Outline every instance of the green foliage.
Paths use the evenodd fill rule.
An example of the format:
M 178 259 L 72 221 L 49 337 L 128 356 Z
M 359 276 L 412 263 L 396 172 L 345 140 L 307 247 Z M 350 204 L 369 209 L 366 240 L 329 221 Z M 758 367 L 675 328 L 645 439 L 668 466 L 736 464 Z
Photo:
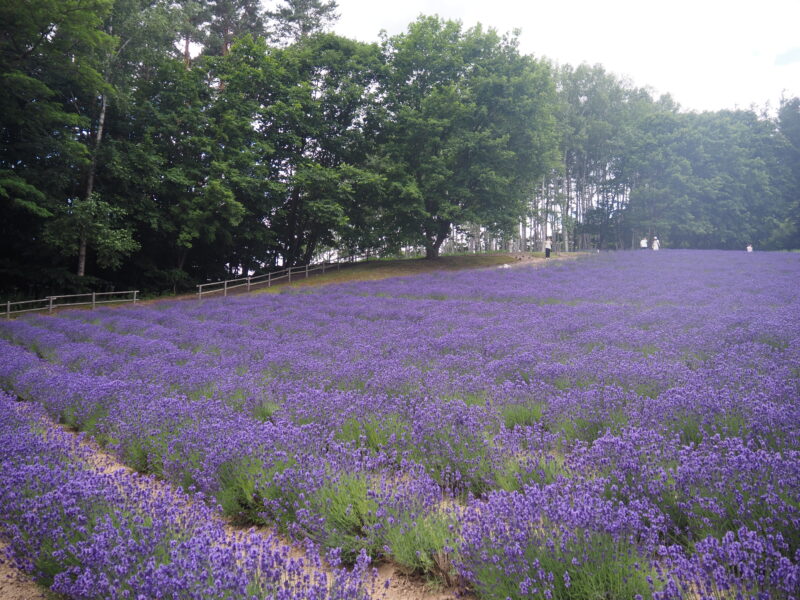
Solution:
M 381 167 L 390 183 L 390 197 L 395 199 L 385 216 L 403 239 L 424 246 L 428 257 L 436 257 L 453 224 L 480 222 L 502 230 L 522 212 L 522 202 L 546 167 L 555 148 L 552 107 L 553 87 L 547 66 L 518 54 L 515 38 L 502 38 L 493 30 L 484 30 L 479 26 L 463 32 L 459 23 L 433 17 L 421 17 L 409 26 L 407 33 L 384 40 L 384 52 L 390 59 L 381 80 L 387 125 L 380 149 L 384 158 Z
M 337 5 L 336 0 L 282 0 L 274 11 L 267 11 L 266 15 L 276 22 L 276 38 L 300 40 L 316 32 L 322 31 L 326 25 L 336 20 L 338 16 L 335 12 Z
M 519 491 L 526 485 L 533 483 L 541 485 L 546 485 L 557 481 L 559 477 L 568 477 L 568 471 L 566 470 L 564 458 L 560 455 L 552 456 L 547 455 L 535 457 L 529 456 L 522 457 L 518 456 L 509 457 L 496 475 L 496 484 L 499 489 L 510 491 Z
M 367 448 L 375 452 L 384 451 L 391 445 L 399 450 L 407 447 L 410 437 L 410 425 L 398 415 L 390 414 L 380 418 L 360 419 L 353 417 L 346 420 L 336 435 L 336 439 L 345 442 L 352 442 L 359 446 Z
M 56 216 L 47 223 L 44 230 L 44 239 L 67 256 L 77 256 L 83 241 L 96 250 L 98 266 L 117 270 L 125 258 L 140 248 L 139 243 L 133 239 L 132 231 L 121 226 L 126 215 L 124 210 L 99 199 L 97 193 L 88 199 L 74 199 L 70 204 L 61 208 Z
M 397 520 L 387 527 L 384 535 L 386 543 L 389 547 L 391 559 L 410 574 L 421 575 L 447 585 L 453 585 L 456 581 L 456 572 L 452 564 L 453 556 L 453 548 L 456 544 L 457 518 L 450 512 L 443 511 L 425 514 L 413 518 L 406 516 Z
M 98 436 L 98 426 L 108 414 L 108 408 L 101 406 L 96 406 L 89 414 L 82 417 L 78 415 L 77 408 L 81 406 L 81 402 L 77 402 L 74 406 L 70 406 L 64 409 L 59 419 L 60 422 L 73 429 L 81 431 L 86 431 L 94 436 Z M 102 435 L 99 439 L 103 439 Z
M 656 113 L 643 120 L 630 147 L 632 154 L 627 167 L 637 176 L 637 185 L 632 189 L 629 211 L 630 222 L 642 230 L 655 231 L 673 247 L 741 249 L 757 240 L 763 245 L 771 238 L 778 223 L 785 215 L 781 195 L 786 192 L 785 177 L 779 158 L 781 143 L 774 135 L 773 126 L 752 112 L 743 111 L 717 113 L 685 114 Z
M 325 519 L 325 531 L 320 542 L 329 548 L 341 548 L 343 561 L 349 564 L 353 564 L 363 548 L 373 557 L 377 556 L 381 550 L 381 545 L 375 534 L 374 527 L 377 521 L 376 512 L 378 508 L 377 501 L 370 496 L 368 479 L 362 474 L 344 474 L 322 486 L 310 499 L 310 506 Z
M 112 0 L 44 0 L 33 3 L 3 3 L 0 7 L 0 79 L 4 92 L 0 97 L 0 208 L 5 213 L 0 225 L 0 256 L 9 257 L 0 261 L 5 286 L 24 285 L 44 273 L 30 266 L 39 265 L 52 269 L 63 265 L 57 249 L 43 242 L 42 229 L 47 220 L 57 213 L 64 198 L 76 197 L 76 177 L 89 165 L 89 151 L 78 133 L 89 129 L 91 123 L 79 108 L 84 100 L 104 88 L 99 57 L 113 47 L 114 39 L 102 30 L 102 22 L 111 10 Z M 26 266 L 20 271 L 13 268 L 15 262 Z
M 123 462 L 140 473 L 152 474 L 161 477 L 164 473 L 164 460 L 168 452 L 168 442 L 169 434 L 165 432 L 157 435 L 146 436 L 129 440 L 121 450 Z
M 522 593 L 516 579 L 505 578 L 502 564 L 483 560 L 475 574 L 475 580 L 482 582 L 477 591 L 480 597 L 489 600 L 498 600 L 530 598 L 551 598 L 557 600 L 583 600 L 590 599 L 623 600 L 638 597 L 648 598 L 652 596 L 648 577 L 655 574 L 645 566 L 650 563 L 624 541 L 615 541 L 607 534 L 578 531 L 573 539 L 566 543 L 542 544 L 531 545 L 523 549 L 534 578 L 541 572 L 553 572 L 552 591 L 548 596 L 541 587 L 538 593 L 530 595 Z M 565 573 L 569 574 L 568 584 L 565 580 Z M 543 527 L 553 527 L 545 523 Z
M 596 66 L 554 68 L 519 52 L 517 38 L 478 26 L 466 29 L 456 22 L 423 16 L 379 46 L 320 32 L 335 18 L 336 2 L 324 0 L 285 0 L 265 11 L 256 0 L 149 2 L 141 0 L 41 0 L 3 3 L 0 14 L 0 166 L 0 283 L 14 297 L 128 287 L 159 292 L 192 289 L 196 282 L 312 261 L 326 250 L 391 253 L 406 245 L 421 246 L 434 258 L 455 227 L 502 236 L 526 213 L 538 225 L 556 216 L 567 248 L 579 242 L 624 248 L 644 233 L 658 233 L 668 247 L 787 248 L 800 246 L 800 135 L 800 99 L 784 99 L 775 119 L 752 111 L 682 114 L 668 96 L 657 100 Z M 75 254 L 81 267 L 72 276 Z M 202 51 L 191 57 L 192 42 Z
M 577 416 L 563 419 L 556 425 L 555 429 L 561 432 L 567 441 L 579 440 L 590 443 L 604 435 L 607 430 L 617 434 L 627 423 L 627 418 L 623 410 L 611 410 L 608 414 L 600 414 L 588 416 Z
M 512 429 L 516 426 L 530 426 L 541 420 L 544 409 L 544 403 L 533 402 L 524 404 L 512 404 L 504 406 L 500 409 L 500 413 L 505 425 L 508 429 Z
M 252 413 L 253 417 L 261 421 L 269 421 L 280 408 L 280 404 L 273 401 L 266 400 L 255 405 Z
M 266 518 L 268 514 L 275 517 L 274 508 L 266 503 L 279 502 L 291 519 L 297 498 L 292 490 L 281 487 L 275 480 L 276 476 L 295 466 L 295 462 L 290 459 L 280 460 L 268 467 L 258 460 L 251 457 L 222 464 L 217 475 L 220 486 L 215 497 L 225 515 L 245 524 L 266 524 L 271 522 Z M 279 524 L 285 524 L 289 520 L 281 520 Z

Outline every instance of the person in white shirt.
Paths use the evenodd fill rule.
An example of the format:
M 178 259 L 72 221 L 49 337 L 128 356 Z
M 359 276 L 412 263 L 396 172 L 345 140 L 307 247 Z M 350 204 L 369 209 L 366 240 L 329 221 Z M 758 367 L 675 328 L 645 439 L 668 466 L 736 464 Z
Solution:
M 660 249 L 660 243 L 658 238 L 656 237 L 653 238 L 652 249 L 656 251 Z
M 746 247 L 746 252 L 753 252 L 753 248 L 752 244 L 748 244 Z
M 640 249 L 648 249 L 648 239 L 645 237 L 643 237 L 640 242 Z
M 545 258 L 549 259 L 551 254 L 552 242 L 550 237 L 547 237 L 544 245 L 545 249 Z

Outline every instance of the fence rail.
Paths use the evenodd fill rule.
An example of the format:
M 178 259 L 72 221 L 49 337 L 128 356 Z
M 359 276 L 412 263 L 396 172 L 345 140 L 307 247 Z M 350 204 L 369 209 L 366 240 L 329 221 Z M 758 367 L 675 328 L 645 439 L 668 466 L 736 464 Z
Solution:
M 138 300 L 139 290 L 128 290 L 116 292 L 94 292 L 79 294 L 49 296 L 41 299 L 12 302 L 8 300 L 5 304 L 5 317 L 9 318 L 13 314 L 41 311 L 45 310 L 51 314 L 55 308 L 71 306 L 90 306 L 94 308 L 100 304 L 131 302 L 135 304 Z M 69 300 L 66 302 L 58 302 L 61 300 Z
M 313 272 L 318 271 L 324 273 L 328 270 L 334 269 L 339 270 L 341 263 L 322 262 L 314 265 L 308 265 L 296 267 L 291 267 L 278 271 L 271 272 L 261 275 L 201 284 L 197 285 L 197 294 L 199 299 L 206 295 L 222 293 L 223 296 L 227 296 L 228 292 L 240 288 L 245 288 L 248 292 L 254 287 L 264 286 L 268 287 L 285 279 L 291 282 L 294 275 L 295 279 L 299 276 L 306 278 Z

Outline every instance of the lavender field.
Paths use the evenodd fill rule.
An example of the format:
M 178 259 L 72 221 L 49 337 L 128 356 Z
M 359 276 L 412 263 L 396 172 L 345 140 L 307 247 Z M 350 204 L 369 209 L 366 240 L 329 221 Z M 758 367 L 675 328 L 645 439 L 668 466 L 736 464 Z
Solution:
M 462 588 L 483 599 L 800 598 L 800 254 L 671 251 L 607 254 L 536 268 L 496 269 L 409 277 L 201 301 L 166 302 L 130 308 L 71 312 L 0 322 L 0 530 L 17 564 L 61 592 L 76 598 L 377 598 L 369 565 L 387 561 L 453 589 Z M 148 493 L 138 477 L 99 473 L 72 435 L 53 427 L 48 418 L 85 432 L 135 470 L 169 483 L 173 492 Z M 310 549 L 302 566 L 274 539 L 228 537 L 217 516 L 241 525 L 267 525 Z

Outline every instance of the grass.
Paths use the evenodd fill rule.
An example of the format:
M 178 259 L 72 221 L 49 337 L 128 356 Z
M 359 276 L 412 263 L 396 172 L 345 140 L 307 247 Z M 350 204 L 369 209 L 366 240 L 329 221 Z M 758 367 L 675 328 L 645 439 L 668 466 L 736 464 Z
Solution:
M 582 416 L 569 417 L 559 420 L 554 429 L 560 432 L 569 443 L 579 440 L 590 444 L 609 431 L 617 434 L 627 423 L 627 417 L 622 410 L 616 409 L 605 415 L 596 415 L 588 417 Z
M 494 267 L 518 262 L 517 257 L 511 254 L 500 253 L 492 254 L 443 255 L 433 261 L 424 258 L 402 259 L 379 259 L 356 263 L 341 265 L 340 269 L 333 269 L 323 274 L 318 271 L 306 278 L 302 278 L 268 288 L 261 288 L 255 293 L 278 293 L 288 288 L 293 289 L 317 285 L 323 285 L 355 281 L 378 280 L 393 277 L 413 275 L 441 271 L 453 271 Z
M 263 422 L 270 421 L 281 406 L 276 402 L 268 400 L 264 400 L 253 407 L 252 412 L 252 416 L 258 420 Z

